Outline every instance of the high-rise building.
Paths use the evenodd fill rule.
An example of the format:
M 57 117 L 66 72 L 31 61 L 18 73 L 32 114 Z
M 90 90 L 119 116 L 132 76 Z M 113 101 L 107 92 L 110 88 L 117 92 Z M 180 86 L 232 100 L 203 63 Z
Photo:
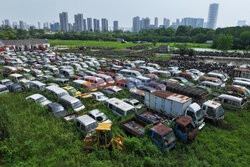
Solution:
M 17 22 L 13 22 L 12 24 L 12 28 L 18 28 L 18 23 Z
M 83 30 L 86 31 L 87 31 L 87 26 L 86 19 L 83 19 Z
M 57 22 L 55 24 L 55 31 L 60 31 L 60 24 L 61 23 Z
M 209 9 L 208 17 L 207 28 L 215 29 L 216 28 L 217 20 L 219 5 L 220 4 L 214 3 L 212 4 L 210 4 Z
M 149 29 L 150 27 L 150 20 L 147 16 L 146 18 L 142 18 L 141 20 L 140 27 L 141 25 L 140 29 Z
M 157 28 L 158 28 L 158 17 L 155 17 L 154 23 L 154 27 Z
M 108 31 L 108 20 L 106 18 L 102 18 L 101 20 L 102 24 L 102 31 Z
M 87 25 L 88 31 L 93 31 L 92 22 L 92 18 L 87 18 Z
M 163 21 L 163 25 L 166 29 L 167 28 L 170 26 L 170 20 L 166 18 L 164 18 Z
M 100 31 L 100 23 L 99 19 L 95 19 L 93 20 L 94 24 L 94 30 L 95 32 Z
M 68 23 L 68 31 L 74 31 L 74 28 L 72 24 L 70 23 Z
M 44 23 L 43 24 L 43 29 L 48 29 L 49 28 L 49 24 L 50 23 L 46 22 Z
M 132 31 L 135 32 L 139 32 L 140 30 L 140 18 L 141 17 L 137 16 L 133 18 L 133 24 Z
M 113 31 L 117 31 L 119 29 L 118 25 L 118 21 L 114 21 L 113 24 Z
M 183 18 L 182 21 L 182 25 L 186 26 L 197 27 L 203 27 L 204 23 L 204 19 L 202 18 L 192 18 L 186 17 L 188 18 Z
M 4 27 L 5 26 L 7 26 L 11 27 L 10 21 L 7 19 L 6 18 L 3 22 Z
M 239 20 L 237 24 L 237 26 L 246 26 L 247 25 L 246 20 Z
M 75 28 L 75 31 L 79 32 L 83 31 L 83 14 L 76 14 L 75 16 L 74 14 L 75 25 L 74 23 L 75 27 L 74 25 Z
M 59 14 L 60 22 L 60 30 L 64 32 L 65 32 L 69 31 L 69 27 L 67 26 L 69 26 L 68 19 L 68 13 L 67 12 L 63 12 Z
M 50 30 L 54 32 L 55 31 L 56 31 L 55 23 L 51 23 L 50 26 Z
M 38 22 L 38 29 L 41 29 L 41 24 L 42 23 Z
M 181 25 L 180 20 L 181 19 L 176 19 L 176 25 L 177 27 Z
M 20 20 L 19 23 L 19 28 L 24 30 L 25 29 L 25 25 L 23 21 Z

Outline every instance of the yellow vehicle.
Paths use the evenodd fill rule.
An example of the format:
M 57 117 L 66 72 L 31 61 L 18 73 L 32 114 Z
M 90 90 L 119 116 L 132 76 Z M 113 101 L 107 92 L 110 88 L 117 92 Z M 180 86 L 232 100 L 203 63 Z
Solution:
M 75 97 L 77 97 L 81 96 L 81 92 L 76 90 L 74 87 L 70 86 L 65 86 L 67 87 L 62 87 Z
M 87 136 L 85 137 L 84 141 L 84 145 L 85 149 L 93 149 L 94 146 L 97 146 L 103 148 L 107 148 L 114 147 L 120 150 L 124 150 L 125 148 L 124 144 L 123 143 L 124 138 L 122 136 L 118 135 L 116 139 L 112 138 L 112 133 L 111 128 L 112 124 L 110 123 L 99 123 L 98 127 L 94 130 L 96 131 L 89 132 Z
M 83 88 L 84 88 L 90 91 L 97 91 L 97 87 L 96 84 L 90 82 L 86 82 L 84 83 L 83 84 Z
M 94 96 L 92 94 L 88 93 L 84 93 L 80 95 L 80 98 L 86 99 L 87 98 L 92 98 Z

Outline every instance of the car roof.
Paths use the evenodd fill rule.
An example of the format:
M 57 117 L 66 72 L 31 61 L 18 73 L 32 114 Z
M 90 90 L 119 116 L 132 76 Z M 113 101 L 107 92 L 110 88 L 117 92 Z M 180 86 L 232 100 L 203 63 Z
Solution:
M 103 115 L 104 115 L 104 113 L 99 111 L 98 109 L 93 109 L 95 110 L 90 110 L 92 111 L 88 112 L 96 117 Z
M 80 116 L 76 118 L 77 120 L 78 121 L 85 125 L 89 125 L 96 122 L 96 120 L 95 120 L 89 116 L 85 114 L 85 115 Z
M 34 94 L 28 97 L 31 98 L 35 100 L 39 98 L 44 97 L 43 95 L 39 94 Z

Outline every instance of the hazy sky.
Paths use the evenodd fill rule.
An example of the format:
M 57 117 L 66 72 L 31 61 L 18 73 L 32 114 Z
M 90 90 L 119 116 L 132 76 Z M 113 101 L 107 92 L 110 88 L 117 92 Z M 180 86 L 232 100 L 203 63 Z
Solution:
M 221 27 L 230 26 L 235 26 L 238 20 L 246 20 L 249 25 L 250 23 L 250 0 L 1 0 L 0 15 L 0 21 L 8 18 L 11 22 L 15 21 L 22 20 L 29 24 L 33 24 L 37 26 L 37 22 L 48 22 L 59 21 L 59 13 L 63 11 L 67 11 L 69 15 L 69 21 L 73 22 L 74 13 L 84 13 L 84 18 L 88 17 L 97 18 L 108 18 L 110 27 L 113 20 L 118 20 L 120 27 L 132 27 L 132 19 L 134 16 L 147 17 L 147 16 L 151 18 L 151 25 L 153 22 L 153 17 L 159 17 L 159 25 L 162 24 L 163 17 L 169 18 L 172 23 L 176 18 L 191 17 L 201 17 L 207 20 L 208 10 L 210 3 L 220 3 L 217 26 Z

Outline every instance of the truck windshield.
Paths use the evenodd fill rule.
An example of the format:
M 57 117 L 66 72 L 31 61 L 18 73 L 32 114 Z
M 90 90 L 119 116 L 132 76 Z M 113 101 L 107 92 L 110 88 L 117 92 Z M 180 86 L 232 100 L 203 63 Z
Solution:
M 217 108 L 217 113 L 219 117 L 223 115 L 224 115 L 224 110 L 222 106 L 221 106 Z
M 175 141 L 176 139 L 175 135 L 173 131 L 169 132 L 166 136 L 164 136 L 165 145 L 168 145 Z
M 202 119 L 203 118 L 205 114 L 202 109 L 201 109 L 197 111 L 196 115 L 198 120 Z

